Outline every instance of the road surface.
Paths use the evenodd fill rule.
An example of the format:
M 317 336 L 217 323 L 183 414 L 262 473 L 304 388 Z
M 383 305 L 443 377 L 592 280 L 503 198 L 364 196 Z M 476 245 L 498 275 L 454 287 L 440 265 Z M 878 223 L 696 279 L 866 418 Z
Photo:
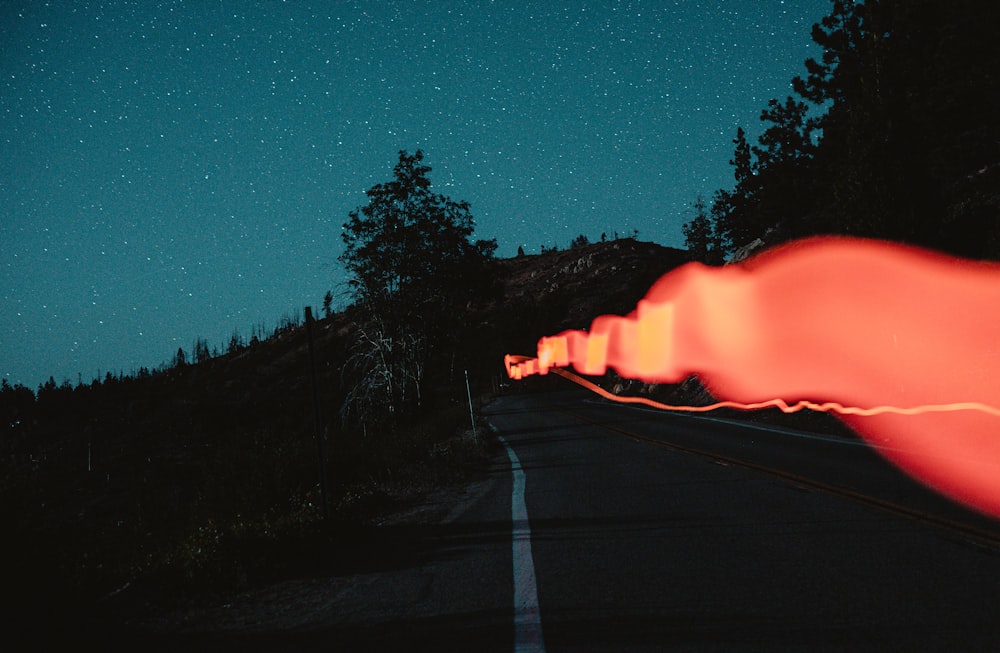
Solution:
M 507 397 L 490 407 L 490 420 L 517 455 L 526 474 L 525 501 L 530 522 L 540 621 L 546 650 L 789 650 L 1000 650 L 1000 523 L 963 510 L 904 477 L 859 441 L 813 436 L 608 404 L 575 394 Z

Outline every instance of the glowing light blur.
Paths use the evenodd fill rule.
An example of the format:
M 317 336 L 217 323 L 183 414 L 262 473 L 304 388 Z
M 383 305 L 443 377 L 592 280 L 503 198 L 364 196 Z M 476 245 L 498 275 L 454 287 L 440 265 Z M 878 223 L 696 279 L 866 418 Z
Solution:
M 610 367 L 625 377 L 652 383 L 675 383 L 695 374 L 721 402 L 710 407 L 657 406 L 670 409 L 706 410 L 723 406 L 750 408 L 774 406 L 790 412 L 804 408 L 831 411 L 902 469 L 948 496 L 995 516 L 1000 516 L 1000 274 L 1000 265 L 961 260 L 925 250 L 878 241 L 825 237 L 796 241 L 742 262 L 717 269 L 691 263 L 660 277 L 630 315 L 596 317 L 589 331 L 574 330 L 539 339 L 537 358 L 506 356 L 507 373 L 515 379 L 571 366 L 582 375 L 602 375 Z M 610 397 L 630 402 L 638 398 Z

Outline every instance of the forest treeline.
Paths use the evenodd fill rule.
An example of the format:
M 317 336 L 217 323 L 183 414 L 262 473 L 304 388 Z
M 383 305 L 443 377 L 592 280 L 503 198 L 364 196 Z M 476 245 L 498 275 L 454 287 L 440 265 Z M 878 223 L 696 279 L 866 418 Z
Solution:
M 770 101 L 759 117 L 765 126 L 756 144 L 750 144 L 742 127 L 736 129 L 733 158 L 735 185 L 695 201 L 693 218 L 683 227 L 687 245 L 697 259 L 716 264 L 758 239 L 769 245 L 809 235 L 838 234 L 878 238 L 924 246 L 975 259 L 1000 259 L 1000 94 L 997 82 L 1000 52 L 996 45 L 996 30 L 1000 22 L 1000 4 L 990 0 L 832 0 L 831 12 L 812 29 L 812 38 L 823 50 L 822 58 L 805 61 L 805 73 L 792 79 L 794 95 Z

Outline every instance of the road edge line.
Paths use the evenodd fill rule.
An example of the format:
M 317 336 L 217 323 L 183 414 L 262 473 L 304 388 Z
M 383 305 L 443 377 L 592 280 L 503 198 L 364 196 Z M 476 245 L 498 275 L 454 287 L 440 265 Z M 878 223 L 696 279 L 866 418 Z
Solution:
M 525 475 L 518 457 L 506 439 L 497 434 L 498 441 L 505 447 L 511 465 L 513 481 L 511 507 L 514 598 L 514 628 L 515 632 L 514 651 L 518 653 L 544 653 L 545 650 L 537 591 L 537 586 L 531 546 L 531 533 L 525 499 Z

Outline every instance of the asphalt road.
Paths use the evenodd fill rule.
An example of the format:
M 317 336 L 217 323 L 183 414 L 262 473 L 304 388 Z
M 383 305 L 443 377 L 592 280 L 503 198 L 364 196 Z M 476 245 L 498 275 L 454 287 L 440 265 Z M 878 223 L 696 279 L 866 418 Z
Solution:
M 320 575 L 289 581 L 188 616 L 180 629 L 139 630 L 103 643 L 141 650 L 369 651 L 1000 651 L 1000 522 L 966 511 L 909 480 L 859 441 L 772 430 L 700 416 L 680 415 L 608 404 L 587 393 L 575 392 L 504 396 L 483 411 L 502 442 L 487 477 L 459 492 L 434 497 L 422 516 L 405 517 L 353 537 L 327 556 L 335 563 Z
M 514 451 L 525 473 L 525 503 L 529 519 L 540 625 L 546 650 L 851 651 L 1000 650 L 1000 522 L 965 511 L 903 476 L 860 442 L 751 427 L 718 420 L 611 405 L 576 394 L 507 396 L 489 407 L 489 419 Z

